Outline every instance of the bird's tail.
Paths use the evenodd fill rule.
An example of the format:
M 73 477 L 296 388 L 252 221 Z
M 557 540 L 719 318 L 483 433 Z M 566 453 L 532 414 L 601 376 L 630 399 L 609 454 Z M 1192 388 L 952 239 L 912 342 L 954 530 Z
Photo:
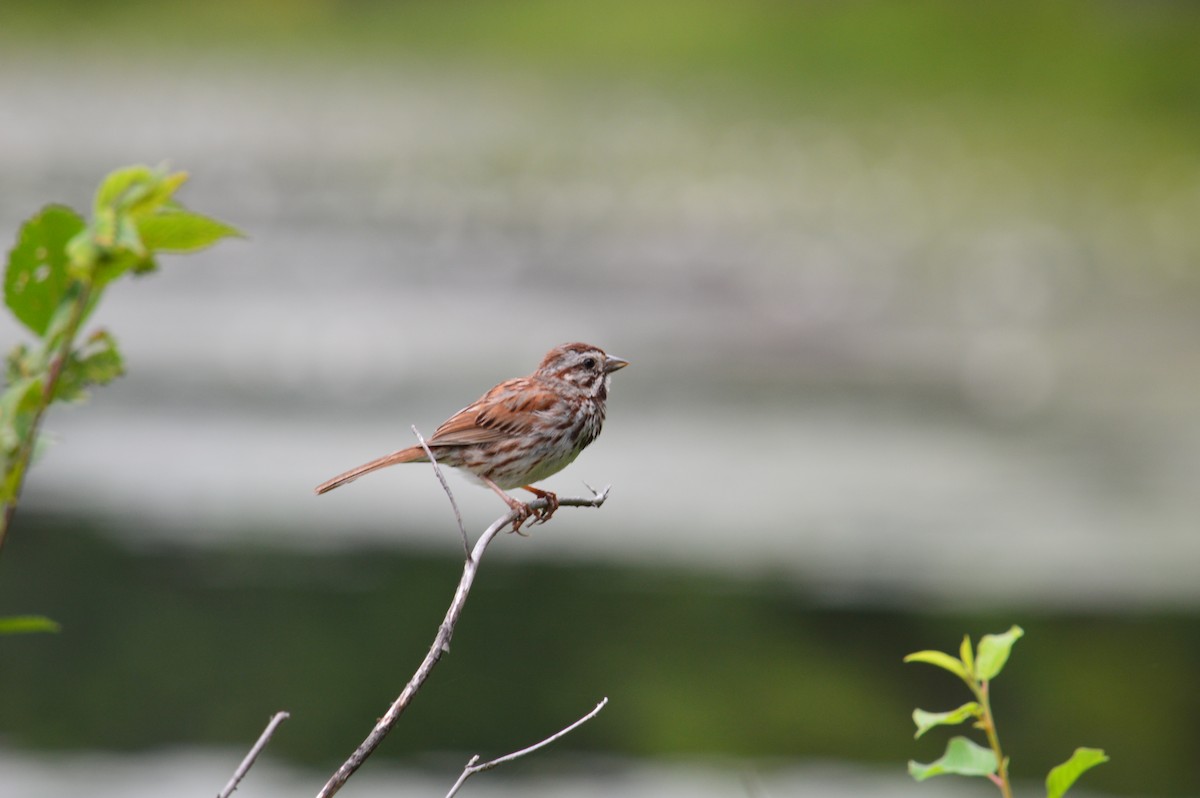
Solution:
M 316 487 L 314 492 L 319 495 L 334 489 L 352 481 L 363 475 L 394 464 L 427 460 L 425 452 L 420 446 L 414 446 L 397 451 L 361 465 L 332 478 Z

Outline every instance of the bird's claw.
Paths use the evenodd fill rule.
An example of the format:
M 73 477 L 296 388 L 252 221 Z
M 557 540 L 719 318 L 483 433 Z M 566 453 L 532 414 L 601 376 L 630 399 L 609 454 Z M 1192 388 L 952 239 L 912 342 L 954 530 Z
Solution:
M 538 518 L 537 523 L 542 524 L 546 523 L 552 517 L 559 507 L 559 503 L 557 497 L 554 493 L 547 492 L 544 498 L 546 498 L 547 506 L 537 511 Z
M 510 506 L 515 514 L 512 523 L 511 533 L 516 533 L 524 537 L 528 537 L 528 533 L 521 530 L 521 526 L 532 516 L 537 516 L 537 513 L 527 504 L 514 501 Z
M 540 499 L 545 500 L 547 506 L 534 509 L 531 505 L 525 505 L 535 517 L 533 524 L 544 524 L 551 518 L 560 506 L 558 498 L 555 493 L 535 488 L 526 485 L 524 489 L 534 494 Z
M 557 495 L 552 492 L 526 486 L 524 489 L 534 494 L 540 499 L 545 500 L 545 506 L 535 508 L 532 503 L 522 503 L 514 501 L 509 505 L 516 514 L 511 531 L 527 537 L 527 533 L 521 531 L 521 526 L 532 517 L 529 526 L 544 524 L 551 518 L 560 506 Z

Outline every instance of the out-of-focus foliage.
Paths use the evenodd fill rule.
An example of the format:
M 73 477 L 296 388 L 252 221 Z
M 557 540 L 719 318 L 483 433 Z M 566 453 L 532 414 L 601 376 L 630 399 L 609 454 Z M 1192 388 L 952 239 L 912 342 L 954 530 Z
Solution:
M 97 190 L 90 224 L 66 207 L 51 205 L 24 223 L 8 256 L 3 292 L 8 309 L 41 341 L 34 347 L 19 343 L 7 357 L 6 390 L 0 398 L 0 453 L 3 458 L 3 479 L 0 483 L 0 504 L 5 512 L 0 524 L 0 546 L 4 540 L 35 445 L 38 424 L 50 402 L 82 399 L 88 386 L 105 384 L 121 374 L 124 366 L 112 335 L 100 329 L 77 348 L 74 340 L 108 284 L 127 272 L 144 273 L 157 269 L 156 251 L 186 252 L 200 249 L 238 231 L 220 222 L 185 210 L 172 197 L 188 176 L 136 165 L 109 173 Z
M 520 563 L 502 558 L 485 564 L 448 656 L 380 754 L 408 758 L 432 751 L 501 750 L 604 694 L 612 709 L 559 743 L 560 750 L 637 756 L 858 757 L 892 768 L 913 754 L 911 705 L 944 703 L 948 677 L 936 668 L 904 669 L 896 664 L 913 646 L 954 639 L 963 628 L 1002 628 L 998 615 L 822 608 L 796 587 L 766 578 L 742 580 L 648 568 Z M 0 694 L 0 733 L 16 745 L 53 750 L 145 750 L 164 745 L 241 745 L 266 706 L 286 706 L 300 722 L 272 742 L 271 754 L 310 766 L 334 766 L 362 737 L 363 719 L 377 716 L 425 653 L 461 571 L 461 559 L 379 550 L 300 552 L 255 548 L 130 548 L 80 525 L 31 515 L 30 534 L 16 535 L 5 555 L 22 564 L 0 578 L 0 604 L 43 608 L 70 632 L 25 643 L 0 658 L 0 680 L 23 687 Z M 1089 787 L 1109 793 L 1190 795 L 1194 782 L 1189 756 L 1197 701 L 1177 688 L 1195 672 L 1198 630 L 1190 615 L 1098 615 L 1047 612 L 1028 619 L 1020 657 L 1007 665 L 992 704 L 1002 719 L 1004 744 L 1025 775 L 1044 773 L 1064 759 L 1063 740 L 1101 741 L 1114 762 L 1087 775 Z M 918 758 L 931 762 L 945 745 L 931 733 L 916 742 Z M 1129 727 L 1149 704 L 1156 707 L 1155 723 Z M 1153 678 L 1130 678 L 1130 667 L 1144 668 Z M 236 678 L 229 677 L 229 652 L 236 652 Z M 73 574 L 66 584 L 45 578 L 54 573 Z M 463 685 L 471 685 L 469 711 L 463 709 Z M 69 707 L 76 709 L 72 725 L 59 722 Z M 1150 772 L 1140 762 L 1161 762 Z
M 790 3 L 779 0 L 618 0 L 600 5 L 534 0 L 393 3 L 320 0 L 282 4 L 268 0 L 219 0 L 203 4 L 151 4 L 132 0 L 86 3 L 75 0 L 49 0 L 8 10 L 0 40 L 17 47 L 25 40 L 32 49 L 49 34 L 86 49 L 127 43 L 145 53 L 174 50 L 182 43 L 259 54 L 365 58 L 448 57 L 458 60 L 672 81 L 726 77 L 731 93 L 762 90 L 850 106 L 871 97 L 891 103 L 921 101 L 1039 104 L 1051 111 L 1087 109 L 1117 115 L 1154 113 L 1195 124 L 1200 121 L 1200 9 L 1185 3 L 1088 2 L 1083 0 L 1049 3 L 962 4 L 946 0 L 920 2 Z
M 988 745 L 984 746 L 967 737 L 955 736 L 948 743 L 942 757 L 928 764 L 909 761 L 909 772 L 918 782 L 935 776 L 949 774 L 990 778 L 1005 796 L 1012 796 L 1008 758 L 1000 747 L 997 723 L 991 707 L 990 681 L 999 675 L 1008 660 L 1013 646 L 1025 633 L 1020 626 L 1012 626 L 1006 633 L 984 635 L 975 649 L 969 637 L 963 637 L 958 658 L 938 650 L 923 650 L 906 656 L 904 661 L 931 664 L 954 675 L 963 681 L 976 699 L 948 712 L 934 713 L 918 709 L 912 713 L 918 737 L 937 725 L 960 725 L 970 719 L 975 719 L 974 728 L 984 731 Z M 1060 798 L 1083 772 L 1109 760 L 1101 749 L 1078 748 L 1067 761 L 1053 768 L 1046 780 L 1048 798 Z M 1056 708 L 1046 707 L 1044 711 L 1053 712 Z

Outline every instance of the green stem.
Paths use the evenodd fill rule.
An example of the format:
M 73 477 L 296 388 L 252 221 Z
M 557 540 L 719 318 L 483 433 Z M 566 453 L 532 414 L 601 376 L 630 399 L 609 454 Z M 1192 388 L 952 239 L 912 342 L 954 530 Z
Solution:
M 1008 773 L 1007 761 L 1002 752 L 990 703 L 988 682 L 984 681 L 977 686 L 972 686 L 982 708 L 981 726 L 985 732 L 989 744 L 997 760 L 997 783 L 1003 798 L 1013 798 Z
M 75 338 L 87 310 L 91 289 L 90 282 L 79 282 L 70 312 L 60 343 L 50 359 L 41 399 L 27 433 L 21 442 L 13 468 L 16 473 L 16 485 L 12 498 L 5 504 L 0 522 L 0 550 L 2 550 L 17 507 L 27 470 L 33 454 L 41 423 L 47 409 L 52 402 L 64 368 L 71 354 Z

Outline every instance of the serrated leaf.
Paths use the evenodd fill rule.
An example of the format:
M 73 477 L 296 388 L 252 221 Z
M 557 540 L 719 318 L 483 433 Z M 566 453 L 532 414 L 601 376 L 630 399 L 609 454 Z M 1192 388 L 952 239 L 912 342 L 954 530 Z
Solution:
M 94 332 L 85 343 L 73 352 L 62 370 L 54 399 L 65 401 L 77 401 L 84 398 L 88 387 L 106 384 L 124 373 L 124 364 L 113 337 L 105 330 Z
M 152 251 L 191 252 L 207 247 L 226 237 L 243 235 L 236 228 L 209 217 L 173 206 L 141 219 L 138 224 L 143 244 Z
M 55 310 L 59 305 L 71 282 L 68 266 L 67 245 L 85 226 L 84 220 L 73 211 L 63 206 L 51 205 L 29 220 L 22 226 L 17 242 L 10 252 L 5 277 L 5 302 L 16 317 L 37 335 L 43 335 Z
M 917 728 L 914 738 L 918 738 L 932 728 L 944 725 L 957 725 L 969 719 L 980 717 L 982 712 L 981 706 L 975 702 L 969 702 L 951 711 L 938 713 L 929 712 L 919 709 L 914 710 L 912 718 Z
M 12 616 L 0 618 L 0 635 L 43 632 L 59 632 L 61 627 L 57 622 L 43 616 L 31 615 L 24 616 Z
M 924 650 L 907 655 L 904 659 L 904 663 L 919 662 L 934 665 L 950 672 L 965 680 L 969 680 L 969 676 L 961 661 L 944 652 L 932 650 Z
M 975 676 L 981 681 L 990 680 L 1000 673 L 1008 659 L 1013 645 L 1025 633 L 1021 627 L 1015 625 L 1006 632 L 998 635 L 986 635 L 979 641 L 976 663 Z
M 997 771 L 998 765 L 994 752 L 964 737 L 958 736 L 950 740 L 942 757 L 930 764 L 923 764 L 913 761 L 909 762 L 909 772 L 918 782 L 938 775 L 989 776 Z
M 1104 751 L 1099 749 L 1081 747 L 1076 749 L 1070 759 L 1052 769 L 1046 779 L 1047 798 L 1061 798 L 1081 775 L 1088 770 L 1109 760 Z

